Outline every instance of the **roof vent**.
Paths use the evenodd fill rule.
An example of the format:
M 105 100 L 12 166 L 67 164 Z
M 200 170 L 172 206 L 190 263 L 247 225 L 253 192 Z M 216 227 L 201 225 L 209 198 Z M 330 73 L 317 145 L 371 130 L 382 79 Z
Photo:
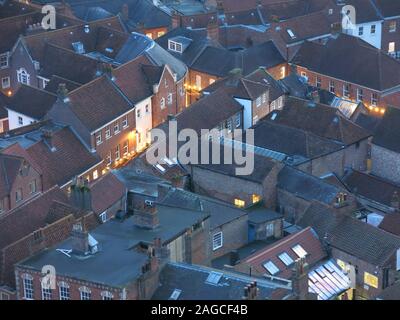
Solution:
M 90 32 L 90 28 L 89 25 L 85 25 L 84 27 L 84 31 L 85 33 L 89 33 Z

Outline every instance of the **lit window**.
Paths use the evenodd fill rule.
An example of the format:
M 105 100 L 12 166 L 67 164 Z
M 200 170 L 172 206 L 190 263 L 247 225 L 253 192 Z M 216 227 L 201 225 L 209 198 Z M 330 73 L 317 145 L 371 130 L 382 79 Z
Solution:
M 364 96 L 363 89 L 358 88 L 357 91 L 357 101 L 362 102 L 364 98 Z
M 10 77 L 6 77 L 2 78 L 2 88 L 5 89 L 10 87 Z
M 202 80 L 200 75 L 196 75 L 195 79 L 196 81 L 196 86 L 198 90 L 201 90 L 202 85 L 201 87 Z
M 287 266 L 293 265 L 294 261 L 288 254 L 289 253 L 284 252 L 277 257 Z
M 70 294 L 69 285 L 67 283 L 63 282 L 62 281 L 59 285 L 59 296 L 60 300 L 70 300 Z
M 396 21 L 391 21 L 389 25 L 389 32 L 396 32 L 397 26 L 397 25 Z
M 271 261 L 269 261 L 263 264 L 263 265 L 266 270 L 272 275 L 276 275 L 280 271 L 278 267 Z
M 213 249 L 214 251 L 222 247 L 223 245 L 223 236 L 222 232 L 218 232 L 213 235 Z
M 128 141 L 125 141 L 123 145 L 123 155 L 127 155 L 129 151 L 129 146 Z
M 164 35 L 165 33 L 165 31 L 160 31 L 157 33 L 157 37 L 160 37 Z
M 118 160 L 120 159 L 120 149 L 119 145 L 117 145 L 115 153 L 115 159 Z
M 364 283 L 367 285 L 371 286 L 375 288 L 378 288 L 378 277 L 375 276 L 367 272 L 364 272 Z
M 93 173 L 93 180 L 96 180 L 98 177 L 98 172 L 96 169 Z
M 308 254 L 301 245 L 297 244 L 299 245 L 294 246 L 292 249 L 297 255 L 299 258 L 303 258 L 304 257 Z
M 146 36 L 151 39 L 153 38 L 152 33 L 146 33 Z
M 33 277 L 27 274 L 26 274 L 24 275 L 23 276 L 23 282 L 24 294 L 24 298 L 27 299 L 32 300 L 34 297 L 33 281 Z
M 253 194 L 252 197 L 252 201 L 254 203 L 252 204 L 257 203 L 261 201 L 261 196 L 257 195 L 258 194 Z
M 238 199 L 234 199 L 234 202 L 235 206 L 236 206 L 240 208 L 246 207 L 245 206 L 245 201 Z
M 89 288 L 85 287 L 81 287 L 80 289 L 79 287 L 80 295 L 80 299 L 83 300 L 91 300 L 91 292 Z
M 215 83 L 215 79 L 211 78 L 209 80 L 209 84 L 211 85 Z
M 371 105 L 373 106 L 377 106 L 378 100 L 378 95 L 375 93 L 374 92 L 371 96 Z
M 391 42 L 389 43 L 388 52 L 390 53 L 394 53 L 396 51 L 396 47 L 395 42 Z

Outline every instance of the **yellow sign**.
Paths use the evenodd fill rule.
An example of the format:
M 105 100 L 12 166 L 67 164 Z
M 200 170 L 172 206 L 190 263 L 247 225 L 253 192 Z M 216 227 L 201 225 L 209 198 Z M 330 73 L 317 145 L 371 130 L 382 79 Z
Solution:
M 377 288 L 378 288 L 378 277 L 375 276 L 367 272 L 364 272 L 364 283 L 372 287 Z

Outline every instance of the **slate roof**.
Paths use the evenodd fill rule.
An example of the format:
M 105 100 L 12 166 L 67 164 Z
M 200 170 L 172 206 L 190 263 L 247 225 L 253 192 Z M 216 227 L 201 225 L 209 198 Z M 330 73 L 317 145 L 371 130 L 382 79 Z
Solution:
M 367 131 L 352 122 L 339 113 L 336 108 L 314 103 L 310 101 L 294 98 L 289 98 L 286 104 L 282 110 L 277 110 L 270 113 L 265 119 L 272 122 L 288 126 L 312 133 L 320 137 L 348 145 L 367 139 L 370 135 Z
M 400 193 L 400 186 L 386 180 L 377 176 L 372 175 L 360 172 L 355 170 L 351 170 L 341 179 L 346 185 L 352 193 L 356 194 L 376 202 L 390 207 L 395 192 Z
M 392 285 L 382 290 L 382 292 L 375 298 L 378 300 L 400 300 L 400 283 L 398 282 L 397 282 Z
M 392 151 L 396 153 L 400 153 L 400 130 L 398 124 L 400 120 L 400 110 L 396 108 L 387 108 L 387 109 L 383 118 L 377 127 L 373 137 L 372 143 L 376 145 Z
M 10 101 L 7 105 L 7 109 L 11 110 L 29 117 L 36 120 L 41 120 L 45 117 L 47 113 L 51 108 L 57 99 L 57 97 L 49 92 L 25 85 L 22 85 L 10 100 Z
M 359 24 L 381 21 L 382 19 L 380 10 L 377 10 L 377 8 L 374 3 L 375 0 L 346 0 L 346 5 L 351 5 L 355 7 L 357 14 L 356 23 Z M 399 11 L 400 13 L 400 8 Z
M 268 261 L 272 261 L 280 271 L 274 275 L 280 278 L 291 279 L 292 275 L 292 269 L 294 265 L 287 266 L 280 260 L 278 256 L 283 253 L 286 252 L 293 261 L 293 262 L 300 258 L 292 249 L 294 246 L 299 245 L 307 252 L 306 261 L 309 265 L 311 267 L 318 263 L 326 257 L 326 253 L 318 236 L 310 226 L 298 232 L 285 237 L 274 243 L 256 252 L 240 262 L 251 267 L 260 274 L 266 274 L 271 275 L 263 265 Z
M 400 238 L 366 223 L 341 213 L 337 213 L 332 209 L 318 202 L 314 202 L 308 208 L 298 223 L 298 225 L 305 227 L 310 226 L 316 231 L 321 239 L 326 238 L 330 245 L 337 249 L 375 266 L 385 266 L 400 247 Z
M 286 295 L 290 294 L 289 288 L 270 281 L 225 271 L 200 266 L 169 262 L 164 268 L 160 276 L 160 285 L 153 296 L 152 300 L 168 300 L 172 294 L 176 289 L 181 290 L 178 300 L 243 300 L 244 287 L 255 280 L 259 289 L 259 299 L 271 299 L 275 291 L 284 290 Z M 211 272 L 221 273 L 222 277 L 219 281 L 220 285 L 208 283 L 207 280 Z
M 381 229 L 397 236 L 400 236 L 400 216 L 399 212 L 395 212 L 395 213 L 386 214 L 381 222 L 378 227 Z
M 8 195 L 9 195 L 15 181 L 24 162 L 24 158 L 12 155 L 7 155 L 0 152 L 0 198 L 2 199 Z
M 387 18 L 399 16 L 400 14 L 400 7 L 398 2 L 389 0 L 371 0 L 375 3 L 383 17 Z
M 65 84 L 66 88 L 69 92 L 74 90 L 80 87 L 82 85 L 79 83 L 77 83 L 67 79 L 61 77 L 56 75 L 53 75 L 50 79 L 44 90 L 45 90 L 56 95 L 60 84 Z
M 101 162 L 100 158 L 89 151 L 69 128 L 65 127 L 52 133 L 51 139 L 43 138 L 27 148 L 27 152 L 38 165 L 42 168 L 43 174 L 43 181 L 45 189 L 57 184 L 62 186 L 76 176 L 85 172 Z
M 378 91 L 384 91 L 400 85 L 400 62 L 392 58 L 385 53 L 377 49 L 361 39 L 344 34 L 340 34 L 335 38 L 331 38 L 325 45 L 314 42 L 305 42 L 298 51 L 291 61 L 292 63 L 306 68 L 314 72 L 318 73 Z M 372 74 L 376 75 L 373 77 L 369 76 Z
M 292 167 L 287 166 L 281 170 L 278 176 L 277 188 L 281 189 L 307 201 L 319 201 L 328 204 L 332 204 L 335 200 L 336 196 L 343 190 L 335 185 L 332 185 L 317 177 L 308 174 Z

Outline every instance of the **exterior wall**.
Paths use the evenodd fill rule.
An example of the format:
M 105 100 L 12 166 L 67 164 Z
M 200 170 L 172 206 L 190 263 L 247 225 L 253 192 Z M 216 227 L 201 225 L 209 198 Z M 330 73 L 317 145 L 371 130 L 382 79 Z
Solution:
M 210 233 L 210 241 L 212 256 L 213 259 L 217 258 L 226 254 L 232 251 L 240 248 L 244 246 L 248 243 L 248 214 L 241 217 L 214 229 Z M 213 235 L 222 232 L 223 238 L 223 246 L 213 251 L 212 243 Z
M 285 78 L 289 73 L 289 67 L 287 63 L 283 63 L 281 64 L 267 69 L 267 71 L 275 80 L 279 80 Z
M 8 114 L 9 130 L 17 129 L 18 128 L 32 124 L 36 122 L 37 120 L 20 113 L 10 110 L 8 110 Z M 23 119 L 22 120 L 22 124 L 19 123 L 19 118 Z
M 399 154 L 374 144 L 372 144 L 371 152 L 372 164 L 372 174 L 376 175 L 383 178 L 393 181 L 396 183 L 400 183 L 400 158 Z
M 220 78 L 216 76 L 207 74 L 202 72 L 191 69 L 189 69 L 189 73 L 188 77 L 186 81 L 186 91 L 187 97 L 186 104 L 187 106 L 195 102 L 200 98 L 200 94 L 199 91 L 200 91 L 207 87 L 215 81 L 219 80 Z M 196 81 L 196 77 L 198 76 L 201 80 L 201 84 L 200 89 Z
M 297 197 L 294 195 L 284 190 L 277 188 L 277 200 L 280 211 L 284 216 L 285 220 L 294 223 L 298 221 L 302 216 L 310 204 L 310 202 L 301 198 Z
M 354 30 L 346 30 L 345 34 L 346 33 L 353 36 L 357 37 L 367 42 L 373 46 L 379 49 L 381 49 L 382 32 L 382 22 L 380 21 L 375 21 L 373 22 L 365 23 L 356 25 Z M 371 27 L 374 25 L 376 29 L 375 34 L 371 34 Z M 363 35 L 359 35 L 359 29 L 363 27 Z
M 162 36 L 168 32 L 168 28 L 166 27 L 161 27 L 157 28 L 147 28 L 140 31 L 140 32 L 144 34 L 151 39 L 155 40 L 156 39 Z
M 0 133 L 1 133 L 5 132 L 9 130 L 8 118 L 4 119 L 0 119 Z
M 349 268 L 355 271 L 350 272 L 355 280 L 355 294 L 357 298 L 366 299 L 373 297 L 379 294 L 384 288 L 383 284 L 384 276 L 384 272 L 382 267 L 375 266 L 368 263 L 355 257 L 336 248 L 332 248 L 331 253 L 333 258 L 337 261 L 338 259 L 342 261 L 347 265 L 352 266 Z M 367 272 L 378 277 L 378 289 L 364 283 L 364 273 Z M 389 263 L 387 267 L 390 269 L 388 279 L 388 285 L 394 284 L 395 280 L 395 270 L 394 257 Z
M 375 111 L 375 107 L 371 103 L 371 98 L 373 93 L 377 94 L 378 101 L 377 102 L 377 108 L 385 108 L 387 105 L 387 99 L 392 95 L 396 93 L 393 93 L 383 98 L 381 92 L 367 88 L 361 86 L 353 83 L 349 83 L 339 79 L 332 78 L 328 76 L 316 73 L 300 66 L 297 66 L 297 72 L 300 76 L 303 73 L 305 73 L 308 79 L 308 83 L 313 86 L 317 86 L 316 85 L 317 76 L 321 79 L 321 88 L 329 91 L 329 84 L 331 80 L 335 85 L 335 95 L 343 98 L 343 87 L 346 83 L 350 85 L 350 98 L 344 98 L 353 101 L 357 101 L 357 89 L 362 89 L 364 98 L 363 103 L 368 107 L 373 108 L 370 110 L 379 114 L 380 110 Z
M 142 150 L 151 142 L 151 138 L 149 133 L 152 128 L 152 100 L 149 98 L 135 105 L 135 109 L 136 137 L 136 147 L 138 151 Z
M 381 47 L 383 51 L 388 52 L 389 50 L 389 43 L 394 41 L 395 45 L 395 51 L 398 52 L 400 51 L 400 17 L 394 17 L 392 18 L 385 18 L 382 28 L 382 38 Z M 396 31 L 394 32 L 390 32 L 390 25 L 392 22 L 396 22 Z
M 91 135 L 91 146 L 97 153 L 105 162 L 105 164 L 110 166 L 116 163 L 117 158 L 116 153 L 117 146 L 119 146 L 120 154 L 120 159 L 124 158 L 124 143 L 128 140 L 128 152 L 136 151 L 136 135 L 132 133 L 135 129 L 136 123 L 135 115 L 135 111 L 133 110 L 126 115 L 128 122 L 126 128 L 123 127 L 122 123 L 125 118 L 125 116 L 120 117 L 108 125 L 102 128 Z M 102 139 L 101 144 L 97 144 L 96 136 L 101 135 Z M 114 132 L 114 127 L 117 123 L 119 126 L 119 132 L 117 133 Z M 108 140 L 106 137 L 106 131 L 110 129 L 111 136 Z M 111 159 L 109 157 L 111 154 Z M 111 164 L 109 161 L 111 160 Z
M 255 240 L 264 240 L 268 239 L 267 234 L 267 225 L 273 224 L 274 234 L 273 233 L 273 238 L 278 239 L 282 237 L 283 237 L 283 219 L 277 219 L 279 220 L 270 221 L 262 223 L 255 224 L 251 223 L 254 227 L 255 233 Z

